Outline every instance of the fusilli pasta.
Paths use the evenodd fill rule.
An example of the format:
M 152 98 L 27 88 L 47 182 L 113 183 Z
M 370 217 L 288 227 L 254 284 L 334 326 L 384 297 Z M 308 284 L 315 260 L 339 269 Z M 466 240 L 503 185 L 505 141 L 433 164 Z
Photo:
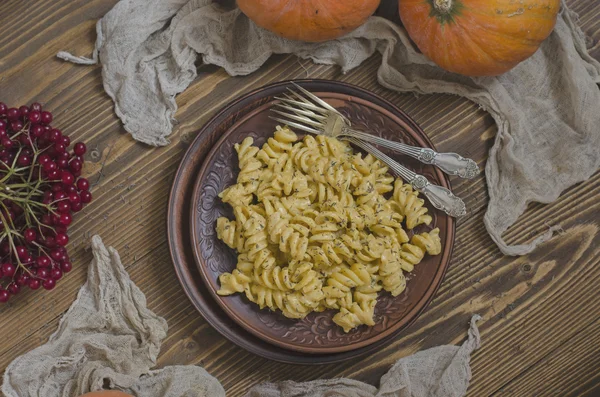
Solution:
M 235 146 L 238 155 L 240 171 L 236 182 L 218 195 L 234 209 L 235 220 L 218 218 L 216 228 L 218 238 L 239 253 L 236 269 L 220 276 L 220 296 L 243 292 L 248 299 L 263 308 L 280 311 L 289 318 L 303 318 L 312 311 L 339 310 L 332 319 L 347 332 L 361 324 L 374 325 L 374 312 L 378 294 L 384 289 L 396 297 L 406 289 L 405 272 L 411 272 L 426 254 L 437 255 L 442 251 L 438 229 L 413 235 L 410 239 L 403 224 L 410 230 L 420 224 L 430 225 L 432 219 L 417 192 L 409 185 L 389 175 L 387 167 L 371 155 L 355 154 L 347 143 L 325 136 L 306 136 L 302 141 L 287 127 L 277 127 L 275 134 L 260 148 L 253 146 L 252 137 Z

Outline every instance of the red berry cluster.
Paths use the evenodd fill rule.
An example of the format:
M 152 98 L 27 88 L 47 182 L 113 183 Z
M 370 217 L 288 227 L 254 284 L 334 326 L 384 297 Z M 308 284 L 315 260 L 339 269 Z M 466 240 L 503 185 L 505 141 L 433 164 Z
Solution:
M 71 143 L 69 137 L 63 135 L 61 131 L 51 126 L 53 116 L 38 103 L 17 108 L 9 108 L 0 101 L 0 302 L 7 302 L 11 296 L 20 292 L 26 286 L 34 290 L 42 287 L 51 291 L 66 272 L 73 269 L 65 247 L 69 240 L 67 229 L 72 221 L 72 214 L 81 211 L 84 205 L 92 200 L 88 179 L 80 178 L 86 150 L 85 143 L 76 143 L 70 153 L 68 149 Z

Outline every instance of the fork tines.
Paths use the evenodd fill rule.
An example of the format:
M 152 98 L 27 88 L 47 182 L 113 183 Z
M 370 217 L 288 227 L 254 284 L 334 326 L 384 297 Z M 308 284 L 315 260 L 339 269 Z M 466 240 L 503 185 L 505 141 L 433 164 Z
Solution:
M 288 88 L 289 93 L 284 93 L 279 97 L 275 97 L 279 102 L 274 105 L 278 108 L 270 110 L 273 112 L 285 118 L 268 116 L 272 119 L 298 129 L 315 134 L 324 133 L 325 123 L 331 111 L 336 112 L 336 110 L 324 101 L 308 91 L 296 84 L 292 83 L 299 90 L 306 95 L 306 97 L 294 90 Z

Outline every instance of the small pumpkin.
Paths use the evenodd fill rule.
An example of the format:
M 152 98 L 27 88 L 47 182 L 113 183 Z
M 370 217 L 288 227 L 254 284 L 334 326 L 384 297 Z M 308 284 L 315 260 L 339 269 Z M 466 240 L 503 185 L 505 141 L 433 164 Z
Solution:
M 130 395 L 120 391 L 111 390 L 113 391 L 106 390 L 105 391 L 101 391 L 91 392 L 85 394 L 79 397 L 134 397 Z
M 236 0 L 241 11 L 259 26 L 287 39 L 298 40 L 310 42 L 320 42 L 335 39 L 352 31 L 363 24 L 375 12 L 381 0 L 242 0 Z
M 499 75 L 513 68 L 518 64 L 533 55 L 554 28 L 561 0 L 399 0 L 399 12 L 404 26 L 412 39 L 424 54 L 441 67 L 452 72 L 470 76 L 484 76 Z

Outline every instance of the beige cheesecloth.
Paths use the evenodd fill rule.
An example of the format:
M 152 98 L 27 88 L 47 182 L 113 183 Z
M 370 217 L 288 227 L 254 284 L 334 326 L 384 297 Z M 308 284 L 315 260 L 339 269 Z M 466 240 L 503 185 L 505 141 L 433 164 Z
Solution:
M 225 397 L 224 389 L 216 379 L 198 366 L 174 366 L 153 370 L 163 340 L 167 334 L 167 322 L 147 308 L 145 296 L 131 281 L 114 249 L 105 247 L 97 235 L 92 240 L 93 260 L 88 269 L 88 280 L 79 292 L 76 300 L 61 320 L 58 329 L 45 344 L 14 360 L 6 369 L 2 391 L 6 397 L 75 397 L 89 391 L 101 390 L 104 386 L 125 391 L 139 397 Z M 346 379 L 321 380 L 303 383 L 287 382 L 257 385 L 247 392 L 247 396 L 258 397 L 430 397 L 459 397 L 465 395 L 471 375 L 469 361 L 471 352 L 479 347 L 480 339 L 475 322 L 479 317 L 474 315 L 466 342 L 461 346 L 442 346 L 429 349 L 399 360 L 381 380 L 379 388 L 357 381 Z
M 341 39 L 318 44 L 295 42 L 280 38 L 256 26 L 236 8 L 226 8 L 209 0 L 121 0 L 97 25 L 97 43 L 92 59 L 76 57 L 62 51 L 57 56 L 78 63 L 102 63 L 104 88 L 115 104 L 115 111 L 134 138 L 151 145 L 167 145 L 176 109 L 175 95 L 185 90 L 196 77 L 196 60 L 221 66 L 231 75 L 247 74 L 256 70 L 274 53 L 292 53 L 319 63 L 340 65 L 344 72 L 356 67 L 376 51 L 382 54 L 382 63 L 377 73 L 380 84 L 392 90 L 422 93 L 448 93 L 463 96 L 477 103 L 492 115 L 498 125 L 498 132 L 486 166 L 486 174 L 490 200 L 485 219 L 487 230 L 502 252 L 508 255 L 524 255 L 552 236 L 554 228 L 526 244 L 508 246 L 501 236 L 525 210 L 529 202 L 551 203 L 569 186 L 587 179 L 598 169 L 600 162 L 600 91 L 596 84 L 600 82 L 600 63 L 588 55 L 583 34 L 575 22 L 576 18 L 564 5 L 555 30 L 534 56 L 502 77 L 470 78 L 442 71 L 417 51 L 403 28 L 381 17 L 373 17 L 363 26 Z

